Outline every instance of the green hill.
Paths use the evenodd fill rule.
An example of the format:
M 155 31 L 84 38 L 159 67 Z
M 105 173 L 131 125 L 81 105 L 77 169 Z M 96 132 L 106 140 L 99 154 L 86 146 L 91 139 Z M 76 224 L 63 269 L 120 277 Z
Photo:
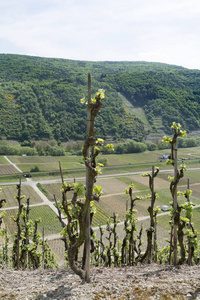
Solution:
M 96 121 L 97 135 L 104 138 L 111 136 L 116 139 L 129 138 L 141 141 L 150 133 L 159 131 L 169 127 L 172 121 L 180 122 L 186 130 L 198 130 L 200 125 L 200 71 L 186 69 L 176 66 L 158 63 L 136 62 L 92 62 L 45 58 L 6 54 L 0 54 L 0 137 L 22 141 L 34 139 L 55 139 L 61 141 L 66 141 L 70 139 L 84 139 L 86 130 L 86 108 L 80 104 L 80 98 L 87 95 L 87 75 L 89 71 L 92 76 L 92 94 L 100 88 L 106 89 L 106 96 L 103 107 Z

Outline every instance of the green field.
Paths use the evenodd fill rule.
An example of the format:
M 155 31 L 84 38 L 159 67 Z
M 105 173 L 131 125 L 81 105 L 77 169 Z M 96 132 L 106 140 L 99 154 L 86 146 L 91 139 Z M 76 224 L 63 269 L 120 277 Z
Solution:
M 62 184 L 60 183 L 52 183 L 50 184 L 43 184 L 42 186 L 48 191 L 50 200 L 53 200 L 54 198 L 54 194 L 56 198 L 59 202 L 62 198 Z M 71 199 L 72 195 L 72 192 L 68 192 L 67 195 L 68 199 Z M 81 182 L 84 183 L 83 181 L 79 180 L 77 180 L 77 182 Z M 67 182 L 69 184 L 73 184 L 73 182 L 69 182 L 71 181 Z
M 4 175 L 15 174 L 19 173 L 13 165 L 3 164 L 1 165 L 0 166 L 0 175 Z
M 0 173 L 0 184 L 3 185 L 9 184 L 14 182 L 15 183 L 19 183 L 19 180 L 23 181 L 27 181 L 26 180 L 23 176 L 22 178 L 22 175 L 17 174 L 5 175 L 1 175 Z
M 1 198 L 5 198 L 6 200 L 6 208 L 19 206 L 18 205 L 18 203 L 15 197 L 17 196 L 17 190 L 15 185 L 10 185 L 12 186 L 4 186 L 2 187 Z M 41 203 L 42 201 L 38 194 L 35 191 L 31 186 L 22 186 L 21 191 L 21 195 L 25 195 L 25 197 L 26 198 L 22 199 L 22 203 L 26 204 L 27 198 L 30 198 L 30 204 L 34 204 Z
M 36 164 L 40 169 L 42 171 L 50 171 L 55 170 L 59 171 L 59 160 L 63 169 L 84 168 L 83 162 L 81 156 L 74 156 L 70 155 L 72 156 L 58 156 L 60 157 L 53 156 L 55 157 L 49 156 L 23 156 L 25 157 L 19 156 L 8 156 L 9 159 L 15 164 L 24 172 L 30 172 L 31 168 L 33 168 Z
M 96 203 L 95 202 L 96 212 L 93 217 L 92 224 L 93 228 L 94 227 L 101 225 L 105 225 L 110 216 L 110 215 L 105 212 L 105 211 L 101 209 L 99 205 Z
M 24 156 L 26 157 L 18 156 L 8 156 L 9 159 L 20 168 L 23 172 L 30 172 L 31 168 L 37 165 L 41 171 L 59 171 L 59 160 L 63 169 L 73 170 L 74 169 L 85 169 L 83 161 L 81 156 L 76 156 L 70 155 L 68 156 L 61 156 L 57 157 L 45 156 Z M 161 166 L 165 167 L 165 163 L 160 161 L 159 157 L 166 153 L 170 153 L 169 149 L 164 149 L 166 150 L 146 151 L 142 153 L 122 154 L 117 154 L 101 155 L 107 158 L 109 163 L 109 167 L 120 166 L 133 168 L 134 167 L 129 165 L 135 165 L 134 168 L 141 168 L 142 165 L 149 166 L 152 164 L 158 164 Z M 186 163 L 190 165 L 193 164 L 195 165 L 200 163 L 200 147 L 196 147 L 192 148 L 180 148 L 178 154 L 181 162 L 182 158 L 186 159 Z M 108 168 L 104 168 L 105 171 Z
M 0 156 L 0 165 L 3 164 L 9 164 L 9 162 L 3 157 L 5 156 Z
M 41 218 L 41 222 L 38 225 L 38 232 L 42 233 L 44 227 L 44 230 L 45 236 L 49 236 L 48 235 L 60 233 L 62 229 L 59 221 L 56 215 L 51 209 L 49 206 L 45 205 L 41 205 L 36 207 L 31 207 L 30 212 L 30 219 L 34 221 L 35 220 Z M 4 219 L 4 225 L 7 226 L 9 235 L 12 235 L 16 230 L 16 223 L 12 220 L 9 218 L 12 216 L 16 216 L 17 210 L 18 209 L 11 209 L 6 211 L 6 215 Z

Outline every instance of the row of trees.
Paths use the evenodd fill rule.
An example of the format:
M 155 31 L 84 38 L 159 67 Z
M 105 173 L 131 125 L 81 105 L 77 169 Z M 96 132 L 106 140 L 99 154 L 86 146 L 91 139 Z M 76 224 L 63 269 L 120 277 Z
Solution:
M 82 150 L 84 142 L 80 140 L 81 141 L 70 141 L 66 143 L 60 143 L 58 144 L 56 140 L 52 139 L 53 140 L 41 141 L 36 141 L 34 140 L 30 142 L 25 140 L 21 145 L 16 145 L 14 146 L 9 143 L 9 141 L 0 141 L 0 155 L 21 155 L 25 154 L 29 156 L 42 155 L 49 156 L 47 155 L 54 156 L 63 156 L 67 154 L 65 153 L 70 153 L 74 155 L 82 155 Z M 110 152 L 107 152 L 107 154 L 112 153 L 120 154 L 131 153 L 140 153 L 146 151 L 152 151 L 164 149 L 170 149 L 169 145 L 165 144 L 162 142 L 154 143 L 150 141 L 144 142 L 139 142 L 131 140 L 127 140 L 126 142 L 115 143 L 114 151 Z M 192 137 L 190 138 L 180 138 L 178 141 L 178 148 L 185 148 L 196 147 L 200 145 L 200 140 Z
M 24 154 L 28 156 L 44 155 L 49 156 L 64 156 L 66 152 L 65 153 L 65 149 L 57 144 L 56 140 L 50 140 L 46 141 L 37 141 L 27 142 L 25 141 L 22 146 L 18 144 L 14 145 L 13 145 L 7 141 L 0 141 L 0 155 L 22 155 Z
M 165 149 L 170 149 L 170 146 L 166 144 L 163 144 L 162 140 L 157 143 L 154 143 L 150 141 L 145 142 L 141 142 L 131 141 L 133 140 L 122 143 L 117 143 L 115 146 L 115 150 L 114 152 L 118 154 L 129 153 L 138 153 L 146 151 L 146 150 L 151 151 Z M 196 139 L 192 137 L 190 138 L 180 138 L 178 141 L 178 147 L 181 148 L 186 148 L 195 147 L 200 145 L 200 142 L 199 138 Z

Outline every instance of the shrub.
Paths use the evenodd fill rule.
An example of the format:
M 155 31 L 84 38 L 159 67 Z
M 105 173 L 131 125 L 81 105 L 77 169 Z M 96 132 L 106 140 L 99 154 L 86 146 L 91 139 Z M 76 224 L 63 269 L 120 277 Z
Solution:
M 143 152 L 147 150 L 147 146 L 145 144 L 140 142 L 130 141 L 129 143 L 128 141 L 127 148 L 127 153 L 139 153 Z
M 28 156 L 33 156 L 38 155 L 37 150 L 35 148 L 27 147 L 21 147 L 19 150 L 19 155 L 26 154 Z
M 143 152 L 147 150 L 147 148 L 146 144 L 142 143 L 143 142 L 130 141 L 129 142 L 117 144 L 115 147 L 115 152 L 116 154 L 131 153 L 139 153 Z
M 35 167 L 31 168 L 30 172 L 40 172 L 40 170 L 38 166 L 33 166 Z
M 0 155 L 20 155 L 20 150 L 21 149 L 17 148 L 11 146 L 5 145 L 0 145 Z
M 124 148 L 126 148 L 126 144 L 125 143 L 121 144 L 123 143 L 116 145 L 115 148 L 115 152 L 116 154 L 120 154 L 125 153 L 126 149 Z
M 46 153 L 47 155 L 56 156 L 64 156 L 65 154 L 65 152 L 63 148 L 56 147 L 52 146 L 51 145 L 48 149 L 47 153 Z
M 99 157 L 98 159 L 98 163 L 105 165 L 103 166 L 108 166 L 109 164 L 109 162 L 107 158 L 105 157 Z
M 150 151 L 158 150 L 157 149 L 157 145 L 155 143 L 151 142 L 147 142 L 146 145 L 147 145 L 147 149 Z

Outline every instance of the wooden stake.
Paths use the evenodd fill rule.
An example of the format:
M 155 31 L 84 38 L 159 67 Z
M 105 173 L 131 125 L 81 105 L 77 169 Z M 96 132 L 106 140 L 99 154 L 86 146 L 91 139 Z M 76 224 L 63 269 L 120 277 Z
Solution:
M 64 183 L 64 182 L 62 170 L 60 160 L 59 162 L 59 166 L 60 172 L 62 183 L 63 185 Z
M 90 205 L 89 205 L 86 217 L 86 253 L 85 272 L 85 281 L 88 282 L 90 281 Z M 88 77 L 88 103 L 92 102 L 91 101 L 91 76 L 89 72 Z M 89 132 L 90 131 L 90 127 L 91 113 L 89 109 L 88 108 L 87 119 L 87 136 Z M 89 186 L 89 171 L 87 167 L 86 170 L 86 193 L 87 195 L 87 190 Z M 90 155 L 90 150 L 88 149 L 87 157 L 91 156 Z
M 189 178 L 187 178 L 187 189 L 189 190 L 190 185 L 189 184 Z M 190 202 L 189 195 L 187 197 L 187 201 Z
M 20 243 L 21 233 L 21 229 L 20 218 L 22 210 L 21 201 L 21 179 L 20 177 L 18 188 L 18 193 L 17 197 L 18 203 L 18 215 L 16 219 L 17 227 L 17 231 L 16 248 L 16 267 L 18 271 L 20 264 Z
M 192 265 L 192 259 L 191 246 L 189 242 L 188 243 L 188 265 Z M 189 222 L 188 227 L 189 231 L 191 228 L 191 218 L 189 218 Z M 188 191 L 190 186 L 189 185 L 189 177 L 187 180 L 187 187 Z M 187 197 L 187 201 L 190 202 L 189 195 Z
M 152 177 L 151 188 L 151 208 L 152 208 L 150 212 L 150 227 L 154 228 L 153 212 L 154 198 L 154 166 L 152 166 L 152 175 L 151 179 Z M 151 243 L 148 255 L 148 263 L 150 264 L 152 260 L 152 256 L 153 242 L 153 235 L 152 233 Z
M 44 271 L 44 254 L 45 250 L 44 243 L 44 228 L 43 226 L 42 237 L 42 252 L 43 256 L 42 257 L 42 268 Z
M 177 265 L 177 242 L 178 238 L 177 233 L 178 227 L 175 223 L 174 225 L 174 229 L 173 242 L 173 246 L 174 252 L 173 250 L 174 256 L 174 265 Z M 174 144 L 174 180 L 178 179 L 177 178 L 177 169 L 178 171 L 177 162 L 177 138 Z M 178 205 L 177 200 L 177 185 L 175 185 L 175 188 L 173 200 L 173 207 L 176 212 L 177 210 Z

